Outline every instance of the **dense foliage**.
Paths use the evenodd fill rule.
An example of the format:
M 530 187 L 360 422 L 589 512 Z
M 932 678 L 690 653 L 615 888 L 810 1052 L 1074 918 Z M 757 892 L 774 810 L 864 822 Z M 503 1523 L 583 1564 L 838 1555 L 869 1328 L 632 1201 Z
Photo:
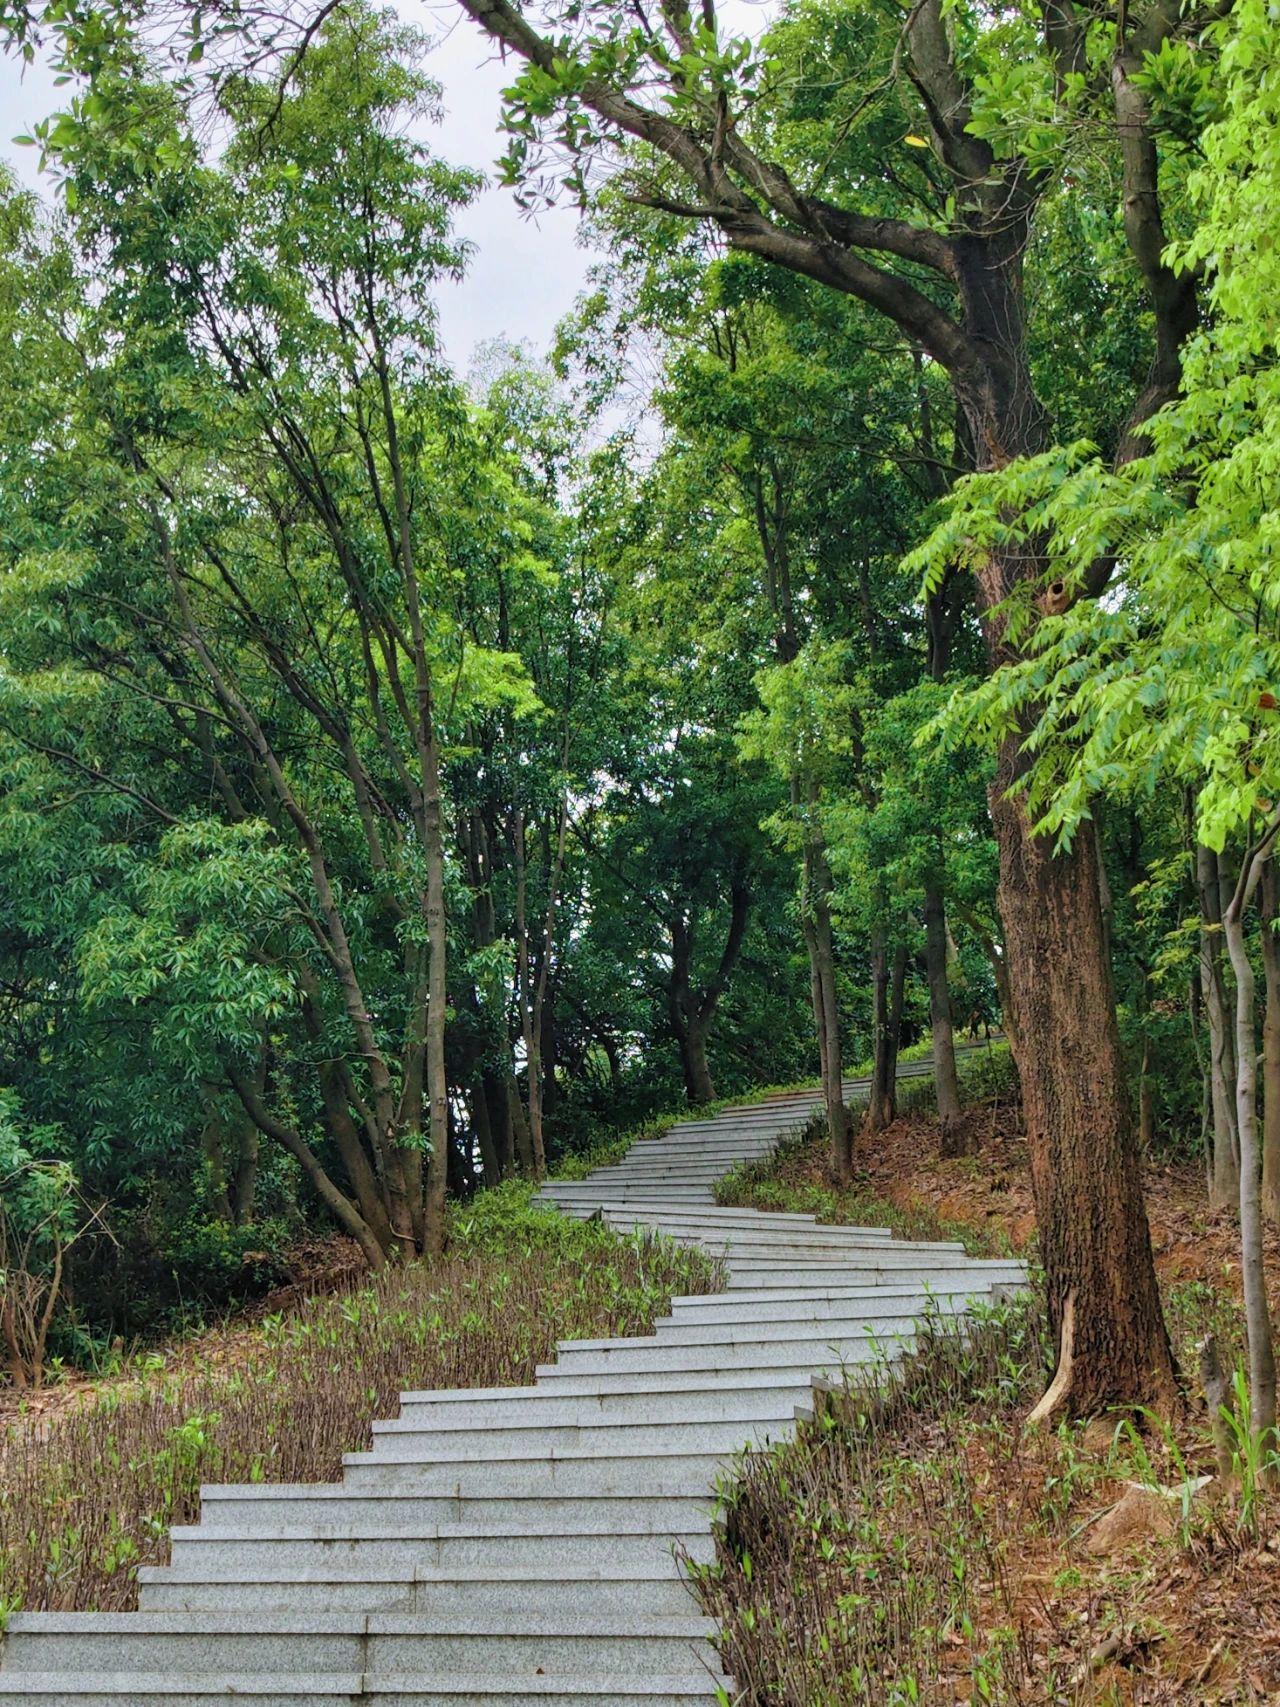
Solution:
M 857 1145 L 841 1084 L 850 1062 L 870 1060 L 869 1130 L 894 1118 L 897 1051 L 930 1034 L 944 1145 L 965 1142 L 956 1032 L 1003 1024 L 1027 1104 L 1052 1330 L 1077 1409 L 1175 1392 L 1140 1193 L 1142 1149 L 1205 1155 L 1213 1202 L 1240 1206 L 1248 1251 L 1280 1208 L 1280 970 L 1271 851 L 1276 838 L 1276 74 L 1266 0 L 1221 8 L 917 5 L 903 19 L 853 0 L 784 6 L 757 40 L 733 39 L 708 8 L 462 2 L 515 55 L 504 174 L 528 204 L 570 189 L 605 255 L 550 361 L 494 343 L 463 385 L 437 347 L 432 289 L 467 266 L 452 223 L 478 186 L 425 143 L 437 98 L 421 38 L 354 2 L 314 18 L 167 12 L 0 6 L 18 49 L 53 48 L 71 86 L 66 112 L 36 132 L 58 186 L 56 205 L 0 193 L 0 1066 L 7 1268 L 25 1274 L 27 1326 L 4 1318 L 13 1380 L 38 1374 L 41 1311 L 62 1341 L 151 1328 L 183 1298 L 202 1308 L 271 1284 L 292 1236 L 336 1223 L 375 1269 L 444 1246 L 447 1198 L 545 1167 L 658 1110 L 821 1074 L 837 1187 L 852 1180 Z

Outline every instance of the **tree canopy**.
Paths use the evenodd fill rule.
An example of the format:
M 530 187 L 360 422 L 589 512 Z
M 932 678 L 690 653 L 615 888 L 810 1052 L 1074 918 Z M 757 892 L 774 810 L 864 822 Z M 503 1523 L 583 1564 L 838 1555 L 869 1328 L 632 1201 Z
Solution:
M 866 1137 L 894 1119 L 898 1052 L 928 1034 L 944 1146 L 967 1145 L 955 1035 L 1002 1025 L 1019 1073 L 1059 1371 L 1051 1404 L 1173 1403 L 1179 1384 L 1160 1310 L 1140 1182 L 1144 1148 L 1205 1156 L 1213 1200 L 1240 1205 L 1262 1417 L 1270 1335 L 1255 1261 L 1261 1217 L 1280 1219 L 1280 959 L 1273 930 L 1280 660 L 1275 631 L 1277 82 L 1265 0 L 1202 9 L 1149 0 L 1111 14 L 1067 0 L 984 7 L 794 0 L 747 39 L 705 7 L 459 1 L 511 58 L 501 176 L 525 206 L 576 197 L 603 257 L 547 359 L 495 335 L 461 379 L 441 351 L 434 294 L 469 262 L 456 225 L 481 183 L 433 150 L 429 42 L 398 18 L 356 1 L 317 10 L 0 6 L 15 52 L 52 51 L 69 83 L 66 110 L 36 130 L 52 195 L 0 185 L 0 1067 L 17 1238 L 42 1274 L 65 1244 L 87 1333 L 133 1321 L 129 1275 L 205 1262 L 213 1298 L 240 1262 L 313 1225 L 337 1225 L 374 1267 L 442 1249 L 446 1198 L 548 1167 L 665 1108 L 820 1077 L 836 1181 L 848 1183 Z M 869 1069 L 866 1111 L 849 1111 L 847 1075 Z

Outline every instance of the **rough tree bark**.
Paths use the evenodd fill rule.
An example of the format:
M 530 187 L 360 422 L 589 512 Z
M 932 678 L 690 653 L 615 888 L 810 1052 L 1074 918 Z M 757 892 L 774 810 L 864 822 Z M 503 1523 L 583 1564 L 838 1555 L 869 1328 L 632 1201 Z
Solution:
M 896 1118 L 897 1061 L 899 1049 L 907 956 L 905 947 L 900 945 L 890 952 L 886 929 L 878 924 L 872 931 L 871 961 L 873 1062 L 865 1121 L 865 1129 L 872 1134 L 889 1125 Z
M 523 808 L 516 808 L 512 836 L 515 883 L 515 915 L 517 939 L 517 1000 L 527 1079 L 528 1123 L 533 1176 L 540 1179 L 546 1175 L 546 1160 L 542 1121 L 541 1088 L 541 1042 L 539 1028 L 536 1024 L 528 925 L 526 828 Z
M 1280 1227 L 1280 936 L 1276 933 L 1280 918 L 1280 885 L 1273 860 L 1268 860 L 1260 882 L 1261 942 L 1265 984 L 1265 1003 L 1263 1029 L 1263 1123 L 1261 1205 L 1264 1220 L 1274 1228 Z
M 668 1013 L 673 1035 L 679 1050 L 687 1097 L 694 1106 L 714 1101 L 715 1091 L 708 1060 L 707 1045 L 712 1023 L 741 952 L 750 913 L 751 896 L 744 876 L 737 876 L 731 884 L 729 927 L 718 965 L 710 980 L 699 989 L 692 988 L 694 937 L 692 923 L 677 911 L 667 921 L 672 951 L 672 966 L 668 995 Z
M 1216 1209 L 1233 1208 L 1239 1203 L 1241 1151 L 1236 1109 L 1235 1027 L 1223 964 L 1223 913 L 1232 896 L 1224 857 L 1199 843 L 1196 848 L 1196 872 L 1200 909 L 1200 973 L 1209 1048 L 1207 1077 L 1212 1120 L 1211 1141 L 1205 1161 L 1210 1205 Z
M 923 909 L 925 936 L 925 960 L 930 1006 L 930 1018 L 937 1108 L 941 1129 L 941 1148 L 944 1155 L 957 1155 L 956 1134 L 962 1107 L 957 1073 L 951 1005 L 947 972 L 947 941 L 945 912 L 941 885 L 931 879 L 925 883 Z
M 1276 1365 L 1265 1278 L 1261 1202 L 1261 1159 L 1257 1121 L 1255 978 L 1246 937 L 1247 914 L 1265 866 L 1269 862 L 1280 824 L 1277 819 L 1260 840 L 1244 852 L 1233 896 L 1223 914 L 1223 926 L 1235 981 L 1236 1112 L 1241 1151 L 1240 1184 L 1240 1234 L 1249 1377 L 1250 1419 L 1255 1437 L 1273 1446 L 1276 1420 Z

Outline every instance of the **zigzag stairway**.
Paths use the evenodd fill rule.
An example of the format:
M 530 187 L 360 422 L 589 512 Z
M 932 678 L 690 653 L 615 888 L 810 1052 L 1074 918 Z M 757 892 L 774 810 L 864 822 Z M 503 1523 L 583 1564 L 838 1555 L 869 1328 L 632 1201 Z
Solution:
M 531 1388 L 404 1393 L 399 1417 L 375 1425 L 373 1450 L 349 1455 L 341 1484 L 205 1487 L 200 1524 L 172 1530 L 172 1565 L 141 1570 L 140 1611 L 127 1614 L 18 1614 L 11 1620 L 0 1677 L 0 1702 L 31 1707 L 182 1707 L 377 1704 L 381 1707 L 702 1707 L 733 1691 L 675 1557 L 712 1558 L 712 1486 L 718 1471 L 742 1448 L 785 1437 L 810 1398 L 813 1377 L 905 1347 L 924 1309 L 954 1312 L 1023 1276 L 1017 1263 L 972 1261 L 957 1244 L 900 1242 L 883 1229 L 820 1227 L 811 1216 L 716 1208 L 713 1185 L 736 1161 L 764 1155 L 814 1113 L 817 1097 L 796 1094 L 682 1123 L 578 1183 L 550 1183 L 541 1194 L 571 1216 L 599 1215 L 617 1229 L 648 1228 L 726 1258 L 727 1288 L 720 1295 L 678 1298 L 652 1337 L 564 1343 Z

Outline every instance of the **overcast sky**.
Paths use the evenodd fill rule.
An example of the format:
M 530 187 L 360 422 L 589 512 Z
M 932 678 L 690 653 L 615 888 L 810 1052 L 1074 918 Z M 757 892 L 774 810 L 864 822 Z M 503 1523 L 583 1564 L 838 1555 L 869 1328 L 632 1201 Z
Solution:
M 549 346 L 556 323 L 572 306 L 592 257 L 577 245 L 578 220 L 572 209 L 556 209 L 532 221 L 519 212 L 510 192 L 492 185 L 458 219 L 459 231 L 476 245 L 470 271 L 463 283 L 441 285 L 439 296 L 443 336 L 454 368 L 464 373 L 477 343 L 499 336 L 530 343 L 539 354 Z M 504 145 L 497 128 L 501 88 L 512 79 L 478 29 L 446 0 L 428 0 L 428 4 L 403 6 L 404 15 L 428 31 L 436 40 L 427 69 L 443 84 L 447 116 L 433 136 L 433 148 L 452 163 L 480 168 L 494 178 L 493 166 Z M 65 95 L 44 66 L 25 67 L 7 55 L 0 58 L 0 155 L 28 184 L 40 188 L 37 151 L 11 141 L 58 107 Z
M 520 213 L 510 192 L 493 185 L 494 164 L 504 145 L 498 126 L 501 90 L 514 74 L 498 60 L 491 44 L 451 0 L 398 0 L 403 16 L 429 33 L 435 42 L 427 69 L 443 85 L 446 114 L 432 144 L 446 160 L 486 171 L 492 184 L 458 220 L 459 231 L 476 245 L 469 273 L 463 283 L 441 285 L 439 295 L 443 337 L 454 369 L 464 375 L 477 343 L 499 336 L 529 343 L 539 355 L 548 349 L 557 321 L 572 307 L 593 257 L 577 243 L 578 219 L 571 208 L 551 210 L 533 221 Z M 44 66 L 26 67 L 10 56 L 0 56 L 0 154 L 27 183 L 38 186 L 36 150 L 15 145 L 11 139 L 58 108 L 64 96 Z M 722 0 L 720 16 L 729 29 L 755 34 L 775 7 L 775 0 Z

